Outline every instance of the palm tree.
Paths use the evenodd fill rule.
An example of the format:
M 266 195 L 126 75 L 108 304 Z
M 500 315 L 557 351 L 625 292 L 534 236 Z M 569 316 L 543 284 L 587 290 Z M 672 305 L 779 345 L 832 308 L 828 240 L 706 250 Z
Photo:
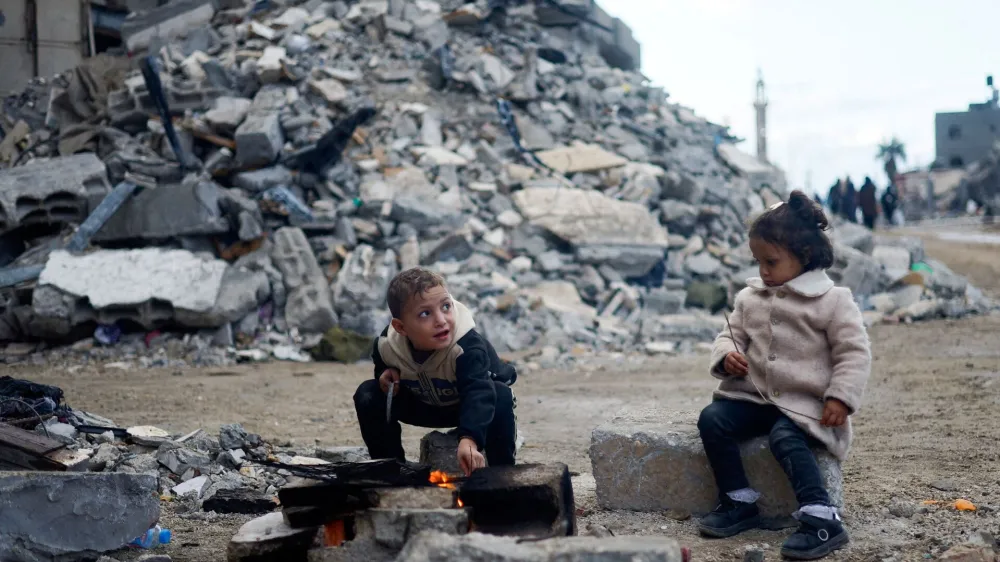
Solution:
M 884 170 L 888 177 L 890 183 L 895 183 L 895 179 L 897 172 L 896 160 L 906 161 L 906 152 L 905 145 L 894 136 L 888 142 L 879 145 L 879 149 L 876 158 L 884 162 Z

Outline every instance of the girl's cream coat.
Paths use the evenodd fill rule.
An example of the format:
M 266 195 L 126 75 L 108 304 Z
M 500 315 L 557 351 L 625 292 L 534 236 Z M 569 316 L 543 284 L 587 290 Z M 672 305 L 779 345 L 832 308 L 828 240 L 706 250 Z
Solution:
M 823 270 L 808 271 L 779 287 L 767 287 L 760 278 L 748 279 L 748 287 L 737 295 L 730 323 L 739 349 L 748 359 L 750 376 L 760 389 L 777 405 L 821 419 L 826 398 L 835 398 L 847 405 L 852 415 L 859 408 L 871 368 L 871 358 L 869 341 L 862 317 L 849 289 L 836 287 Z M 724 371 L 723 362 L 726 355 L 736 349 L 727 328 L 715 339 L 711 363 L 711 374 L 722 380 L 714 397 L 765 403 L 751 383 L 743 377 L 730 376 Z M 819 422 L 797 414 L 783 411 L 789 418 L 821 442 L 840 460 L 846 459 L 852 438 L 850 418 L 842 427 L 824 427 Z

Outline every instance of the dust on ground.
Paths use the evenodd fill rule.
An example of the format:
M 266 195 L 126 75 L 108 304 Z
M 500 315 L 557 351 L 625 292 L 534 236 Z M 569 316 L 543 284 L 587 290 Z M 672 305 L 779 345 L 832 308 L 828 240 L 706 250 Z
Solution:
M 854 541 L 829 560 L 916 560 L 933 557 L 980 529 L 1000 536 L 1000 425 L 994 417 L 1000 403 L 1000 315 L 950 321 L 943 320 L 911 325 L 878 325 L 871 329 L 875 365 L 863 408 L 855 418 L 856 437 L 851 457 L 844 466 L 846 511 L 845 520 Z M 61 386 L 72 406 L 108 416 L 121 425 L 151 424 L 179 433 L 201 428 L 215 432 L 220 424 L 238 422 L 272 442 L 302 445 L 362 445 L 351 401 L 356 385 L 373 374 L 370 367 L 332 364 L 293 364 L 284 363 L 217 369 L 127 371 L 89 367 L 75 372 L 49 367 L 4 368 L 7 374 Z M 667 535 L 692 548 L 695 560 L 741 560 L 746 547 L 764 548 L 769 559 L 779 559 L 780 544 L 791 531 L 753 531 L 731 539 L 709 541 L 697 537 L 693 519 L 679 521 L 666 514 L 598 510 L 593 492 L 588 451 L 591 430 L 626 405 L 654 405 L 679 410 L 695 410 L 707 404 L 716 381 L 707 375 L 705 355 L 667 358 L 599 358 L 576 370 L 522 372 L 517 384 L 518 418 L 526 438 L 519 462 L 564 462 L 583 476 L 576 479 L 580 529 L 599 523 L 619 535 Z M 224 559 L 226 544 L 246 517 L 228 516 L 205 521 L 180 519 L 172 505 L 165 504 L 162 522 L 174 530 L 175 542 L 163 550 L 179 562 L 213 562 Z M 997 248 L 928 240 L 928 253 L 984 286 L 1000 288 Z M 404 444 L 416 456 L 421 429 L 404 427 Z M 961 497 L 979 506 L 975 513 L 959 512 L 948 505 Z M 887 508 L 895 502 L 894 511 L 913 509 L 913 517 L 894 517 Z

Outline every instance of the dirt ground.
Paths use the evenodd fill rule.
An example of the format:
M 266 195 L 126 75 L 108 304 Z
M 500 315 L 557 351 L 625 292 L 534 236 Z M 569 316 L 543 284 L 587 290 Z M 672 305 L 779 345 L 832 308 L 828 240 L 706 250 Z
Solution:
M 855 419 L 856 437 L 851 457 L 845 465 L 846 521 L 854 542 L 830 560 L 920 560 L 935 557 L 952 545 L 965 542 L 973 531 L 987 531 L 1000 536 L 1000 426 L 995 417 L 1000 402 L 1000 315 L 959 320 L 873 327 L 874 367 L 864 406 Z M 223 369 L 125 371 L 90 367 L 71 373 L 38 367 L 4 368 L 5 373 L 63 387 L 72 406 L 108 416 L 121 425 L 151 424 L 179 433 L 201 428 L 215 432 L 221 423 L 239 422 L 273 442 L 301 445 L 362 445 L 350 399 L 357 385 L 372 374 L 369 366 L 282 363 Z M 518 461 L 530 462 L 563 461 L 582 476 L 576 479 L 577 504 L 585 512 L 578 525 L 602 524 L 617 535 L 667 535 L 692 548 L 695 560 L 741 560 L 746 548 L 762 548 L 770 561 L 779 559 L 780 544 L 790 531 L 753 531 L 732 539 L 707 541 L 697 537 L 694 520 L 679 521 L 664 513 L 607 512 L 596 508 L 588 451 L 591 430 L 625 405 L 655 405 L 682 410 L 696 409 L 707 403 L 716 382 L 706 374 L 705 355 L 667 358 L 600 357 L 573 371 L 523 371 L 517 385 L 519 422 L 527 440 Z M 225 544 L 245 518 L 227 517 L 212 521 L 182 520 L 165 504 L 163 522 L 174 530 L 175 542 L 164 550 L 176 561 L 213 562 L 224 559 Z M 1000 246 L 945 243 L 928 237 L 928 252 L 995 294 L 1000 294 Z M 407 450 L 416 455 L 420 429 L 404 428 Z M 949 505 L 959 498 L 970 499 L 979 509 L 973 513 L 955 511 Z M 894 512 L 909 508 L 917 512 L 911 517 L 894 517 L 887 508 L 895 502 Z

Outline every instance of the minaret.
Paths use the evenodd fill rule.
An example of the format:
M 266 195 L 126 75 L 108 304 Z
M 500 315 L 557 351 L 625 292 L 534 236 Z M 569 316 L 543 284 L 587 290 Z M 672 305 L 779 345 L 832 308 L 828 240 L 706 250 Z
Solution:
M 766 126 L 766 110 L 768 103 L 765 91 L 764 81 L 760 69 L 758 69 L 758 80 L 756 86 L 756 99 L 754 105 L 756 112 L 757 142 L 757 156 L 760 161 L 764 162 L 768 162 L 767 153 Z

